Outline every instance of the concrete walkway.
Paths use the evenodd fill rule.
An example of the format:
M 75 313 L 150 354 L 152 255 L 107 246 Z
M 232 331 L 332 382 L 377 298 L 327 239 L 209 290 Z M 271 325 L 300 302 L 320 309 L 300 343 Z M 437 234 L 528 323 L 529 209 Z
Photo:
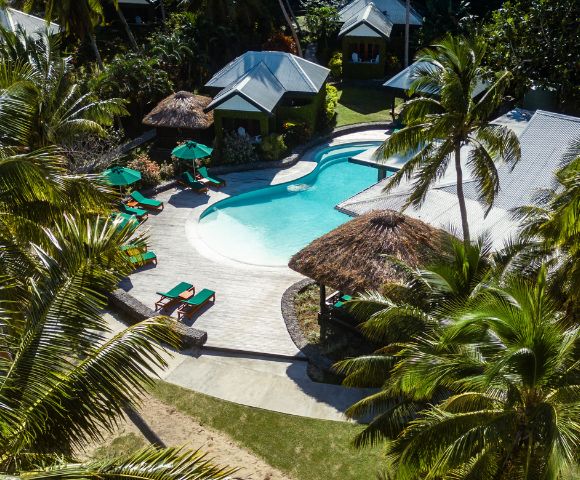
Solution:
M 286 361 L 251 355 L 221 353 L 202 349 L 201 351 L 185 352 L 168 352 L 164 357 L 168 365 L 166 369 L 156 371 L 160 378 L 170 383 L 201 393 L 228 401 L 253 407 L 294 415 L 327 420 L 346 421 L 345 411 L 350 405 L 372 392 L 368 389 L 345 388 L 340 386 L 314 382 L 306 375 L 307 362 L 303 360 Z M 112 330 L 110 336 L 127 327 L 109 312 L 104 314 Z
M 157 298 L 156 291 L 166 291 L 180 281 L 188 281 L 198 289 L 208 288 L 217 292 L 215 303 L 186 322 L 208 332 L 208 346 L 258 353 L 265 353 L 290 357 L 301 355 L 288 334 L 281 312 L 281 296 L 289 286 L 303 277 L 286 267 L 269 267 L 245 264 L 224 257 L 210 248 L 200 237 L 198 229 L 199 217 L 210 205 L 229 196 L 267 186 L 290 181 L 308 174 L 316 165 L 310 151 L 294 166 L 283 170 L 273 169 L 257 170 L 223 175 L 227 180 L 227 187 L 218 190 L 212 189 L 206 194 L 197 194 L 187 189 L 176 188 L 162 193 L 156 197 L 165 202 L 164 211 L 151 215 L 139 230 L 147 235 L 150 248 L 157 256 L 159 264 L 138 270 L 120 285 L 147 306 L 153 307 Z M 356 141 L 380 140 L 385 138 L 384 131 L 371 131 L 347 135 L 334 140 L 331 145 Z

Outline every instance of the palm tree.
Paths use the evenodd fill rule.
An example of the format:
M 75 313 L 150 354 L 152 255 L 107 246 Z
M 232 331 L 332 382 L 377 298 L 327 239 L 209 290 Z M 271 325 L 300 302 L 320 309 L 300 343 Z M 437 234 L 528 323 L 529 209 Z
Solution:
M 4 92 L 3 105 L 11 107 L 0 109 L 0 125 L 7 129 L 6 142 L 16 146 L 24 146 L 34 149 L 56 144 L 62 145 L 82 135 L 106 135 L 105 127 L 112 125 L 115 118 L 126 113 L 123 100 L 115 98 L 100 101 L 92 91 L 81 92 L 80 87 L 75 81 L 71 58 L 61 56 L 58 37 L 45 35 L 34 37 L 28 37 L 22 32 L 17 33 L 1 32 L 2 41 L 0 48 L 2 55 L 0 62 L 0 70 L 12 73 L 0 83 L 0 91 Z
M 520 236 L 521 243 L 516 266 L 519 270 L 529 271 L 540 262 L 547 262 L 550 267 L 550 281 L 554 294 L 559 296 L 564 307 L 577 316 L 580 312 L 580 140 L 576 140 L 570 147 L 560 169 L 555 174 L 556 183 L 554 188 L 538 193 L 536 204 L 517 208 L 516 215 L 523 221 Z
M 513 164 L 519 160 L 521 155 L 518 139 L 514 132 L 506 127 L 489 123 L 489 117 L 498 107 L 510 78 L 509 72 L 499 72 L 478 101 L 473 100 L 474 90 L 485 74 L 481 63 L 485 53 L 485 46 L 481 41 L 449 36 L 440 42 L 418 53 L 416 60 L 428 63 L 426 67 L 416 68 L 409 95 L 421 95 L 408 101 L 403 106 L 401 114 L 405 127 L 391 136 L 379 149 L 384 159 L 396 154 L 409 154 L 412 158 L 387 182 L 386 191 L 390 190 L 399 185 L 403 178 L 413 179 L 413 189 L 404 207 L 421 205 L 431 185 L 443 176 L 453 159 L 457 178 L 457 193 L 462 224 L 463 237 L 466 244 L 471 242 L 463 186 L 463 169 L 460 153 L 463 146 L 471 146 L 466 163 L 478 187 L 481 200 L 490 208 L 499 189 L 499 183 L 495 163 L 499 159 Z
M 126 409 L 136 407 L 144 390 L 150 385 L 156 369 L 165 367 L 167 353 L 161 344 L 178 347 L 179 341 L 173 322 L 163 317 L 151 318 L 111 336 L 102 312 L 106 305 L 106 296 L 132 268 L 119 247 L 133 234 L 127 229 L 120 230 L 115 222 L 107 220 L 112 193 L 89 176 L 72 176 L 66 170 L 66 159 L 53 147 L 29 153 L 14 153 L 14 148 L 0 145 L 0 475 L 37 479 L 60 478 L 101 480 L 106 477 L 161 480 L 226 478 L 233 470 L 214 466 L 199 452 L 150 448 L 136 454 L 101 462 L 76 463 L 74 456 L 76 448 L 111 433 Z
M 578 359 L 579 326 L 568 327 L 547 289 L 542 272 L 535 281 L 509 276 L 503 286 L 487 286 L 474 301 L 449 312 L 437 331 L 421 335 L 401 346 L 393 356 L 391 369 L 384 375 L 380 393 L 374 395 L 374 406 L 382 408 L 383 415 L 374 419 L 375 431 L 358 443 L 375 443 L 385 438 L 393 439 L 387 449 L 397 468 L 396 478 L 480 478 L 484 479 L 533 478 L 562 478 L 577 462 L 577 444 L 580 433 L 580 371 Z M 372 411 L 366 399 L 351 407 L 350 415 Z
M 296 30 L 288 12 L 288 10 L 285 5 L 283 0 L 278 0 L 279 6 L 287 25 L 289 28 L 292 36 L 297 48 L 298 55 L 303 58 L 303 55 L 299 39 Z

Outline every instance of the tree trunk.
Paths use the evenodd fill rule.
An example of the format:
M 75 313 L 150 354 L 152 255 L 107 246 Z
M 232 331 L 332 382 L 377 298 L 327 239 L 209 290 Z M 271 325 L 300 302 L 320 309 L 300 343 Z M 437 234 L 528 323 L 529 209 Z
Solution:
M 292 22 L 284 5 L 283 0 L 278 0 L 281 9 L 287 23 L 291 31 L 292 36 L 295 42 L 297 47 L 298 55 L 303 58 L 303 55 L 299 40 L 296 31 Z
M 135 52 L 139 51 L 139 48 L 132 32 L 120 7 L 120 6 L 117 5 L 116 10 L 119 18 L 124 28 L 129 39 L 130 44 L 132 48 Z
M 100 53 L 96 42 L 96 38 L 95 34 L 91 32 L 89 35 L 89 40 L 99 69 L 103 71 L 104 67 Z
M 405 37 L 404 60 L 404 68 L 408 67 L 409 63 L 409 59 L 410 25 L 410 0 L 406 0 L 406 10 L 405 33 Z
M 460 153 L 461 147 L 457 146 L 455 150 L 455 164 L 457 180 L 457 194 L 459 203 L 461 218 L 464 242 L 467 247 L 470 243 L 470 236 L 467 215 L 464 193 L 463 188 L 463 179 Z
M 161 15 L 162 23 L 165 23 L 166 19 L 166 13 L 165 11 L 164 0 L 159 0 L 159 4 L 160 10 Z

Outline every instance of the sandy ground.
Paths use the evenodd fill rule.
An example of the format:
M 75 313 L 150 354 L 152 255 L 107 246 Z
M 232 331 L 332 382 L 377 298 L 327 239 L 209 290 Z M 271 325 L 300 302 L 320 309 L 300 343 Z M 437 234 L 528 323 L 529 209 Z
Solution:
M 247 450 L 237 445 L 229 436 L 202 425 L 190 417 L 152 397 L 144 399 L 140 414 L 152 430 L 164 441 L 167 446 L 185 446 L 192 449 L 200 449 L 208 454 L 216 464 L 240 468 L 233 478 L 247 480 L 293 480 L 291 477 L 271 467 L 261 459 Z M 141 433 L 131 421 L 127 420 L 120 425 L 119 430 L 106 441 L 102 443 L 89 445 L 82 454 L 83 457 L 89 458 L 96 449 L 111 442 L 114 438 L 131 433 L 138 435 L 143 438 Z

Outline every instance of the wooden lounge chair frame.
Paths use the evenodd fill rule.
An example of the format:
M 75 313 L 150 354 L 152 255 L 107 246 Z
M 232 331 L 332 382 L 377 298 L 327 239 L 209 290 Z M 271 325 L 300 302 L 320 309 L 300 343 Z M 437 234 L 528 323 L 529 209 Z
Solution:
M 194 313 L 210 302 L 215 303 L 216 292 L 208 289 L 204 289 L 197 294 L 198 295 L 206 291 L 210 293 L 204 301 L 197 305 L 192 305 L 187 301 L 195 298 L 195 296 L 190 299 L 180 301 L 182 302 L 178 309 L 178 320 L 180 320 L 184 317 L 190 318 Z
M 119 207 L 122 213 L 124 213 L 135 216 L 141 223 L 147 220 L 149 215 L 147 211 L 143 209 L 141 209 L 137 207 L 132 207 L 123 203 L 121 203 L 120 207 Z M 135 210 L 141 210 L 144 212 L 140 214 L 137 214 L 137 212 L 131 212 L 130 209 Z
M 146 251 L 144 252 L 140 252 L 134 255 L 129 256 L 130 261 L 133 265 L 137 267 L 141 267 L 151 263 L 157 264 L 157 258 L 155 253 L 151 251 Z
M 180 296 L 186 292 L 190 292 L 193 296 L 195 293 L 195 288 L 192 284 L 191 287 L 184 290 L 178 295 L 175 297 L 167 296 L 166 293 L 168 293 L 172 290 L 176 288 L 179 284 L 174 287 L 168 292 L 163 293 L 159 292 L 155 292 L 161 297 L 155 304 L 155 310 L 160 310 L 165 308 L 173 304 L 183 300 Z M 186 282 L 179 282 L 182 283 L 188 283 Z
M 204 193 L 208 191 L 208 187 L 204 184 L 195 179 L 195 178 L 192 174 L 188 172 L 185 172 L 178 176 L 178 182 L 184 185 L 197 193 Z M 189 175 L 194 182 L 198 183 L 202 187 L 200 188 L 196 188 L 192 185 L 190 181 L 186 180 L 186 176 L 188 173 Z

